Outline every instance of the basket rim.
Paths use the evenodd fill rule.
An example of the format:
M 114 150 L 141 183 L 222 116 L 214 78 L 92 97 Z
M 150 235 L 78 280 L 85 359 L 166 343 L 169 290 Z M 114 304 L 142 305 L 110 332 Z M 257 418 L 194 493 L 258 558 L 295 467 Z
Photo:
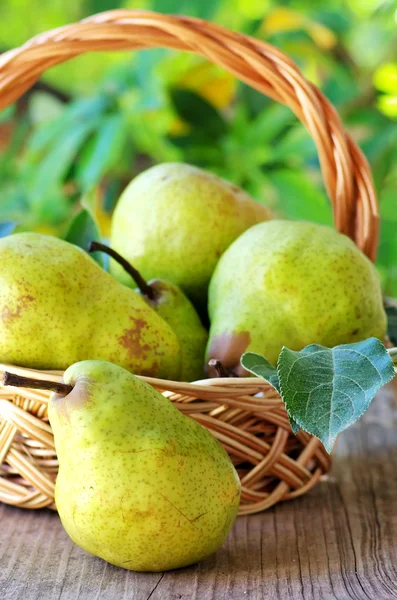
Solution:
M 242 500 L 239 511 L 240 515 L 260 512 L 281 501 L 292 499 L 309 491 L 331 467 L 332 460 L 319 440 L 303 430 L 295 436 L 291 431 L 286 410 L 277 391 L 264 380 L 257 378 L 239 379 L 228 379 L 218 383 L 216 379 L 200 381 L 196 383 L 185 383 L 139 377 L 156 388 L 182 413 L 208 429 L 227 451 L 240 476 L 242 487 Z M 47 413 L 50 391 L 0 385 L 0 501 L 23 508 L 36 509 L 47 507 L 56 509 L 54 501 L 55 481 L 58 465 L 54 440 Z M 1 364 L 0 373 L 5 370 L 19 374 L 33 374 L 36 378 L 50 378 L 62 379 L 61 371 L 43 371 Z
M 35 83 L 47 69 L 89 51 L 134 50 L 159 47 L 190 51 L 201 55 L 234 75 L 239 79 L 273 99 L 289 107 L 307 129 L 316 144 L 325 185 L 332 204 L 336 228 L 351 237 L 369 258 L 375 259 L 379 233 L 379 215 L 376 194 L 370 168 L 365 156 L 344 128 L 336 110 L 317 87 L 306 79 L 292 60 L 280 50 L 264 41 L 228 30 L 205 20 L 181 15 L 168 15 L 142 10 L 117 9 L 96 14 L 77 23 L 63 26 L 35 36 L 23 45 L 0 56 L 0 110 L 16 100 Z

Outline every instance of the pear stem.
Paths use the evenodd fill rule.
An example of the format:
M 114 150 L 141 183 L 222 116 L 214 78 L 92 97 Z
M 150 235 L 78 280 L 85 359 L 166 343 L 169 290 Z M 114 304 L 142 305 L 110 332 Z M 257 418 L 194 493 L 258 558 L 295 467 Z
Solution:
M 113 249 L 106 245 L 96 241 L 92 241 L 88 249 L 89 253 L 100 251 L 112 257 L 117 263 L 121 265 L 124 269 L 133 279 L 143 295 L 147 296 L 151 300 L 155 300 L 155 291 L 142 276 L 137 269 L 136 269 L 123 257 Z
M 227 371 L 220 360 L 216 359 L 210 359 L 208 362 L 208 367 L 212 368 L 216 372 L 216 376 L 220 378 L 229 377 L 230 377 L 229 373 Z
M 48 380 L 36 379 L 15 374 L 5 371 L 1 383 L 5 386 L 20 387 L 53 391 L 63 395 L 67 395 L 73 390 L 73 386 L 68 384 Z

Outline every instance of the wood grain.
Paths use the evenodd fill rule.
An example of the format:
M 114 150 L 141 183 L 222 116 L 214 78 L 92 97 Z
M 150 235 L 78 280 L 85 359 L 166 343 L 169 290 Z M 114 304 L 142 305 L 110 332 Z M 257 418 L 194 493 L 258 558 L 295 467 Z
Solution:
M 115 568 L 85 553 L 72 543 L 64 532 L 56 514 L 46 510 L 31 513 L 0 504 L 0 599 L 5 600 L 120 600 L 124 599 L 135 600 L 288 600 L 391 600 L 397 596 L 397 411 L 394 402 L 396 391 L 390 387 L 379 395 L 364 418 L 342 435 L 338 441 L 333 472 L 308 495 L 289 503 L 285 503 L 258 515 L 239 518 L 226 544 L 216 555 L 199 565 L 163 574 L 134 573 Z

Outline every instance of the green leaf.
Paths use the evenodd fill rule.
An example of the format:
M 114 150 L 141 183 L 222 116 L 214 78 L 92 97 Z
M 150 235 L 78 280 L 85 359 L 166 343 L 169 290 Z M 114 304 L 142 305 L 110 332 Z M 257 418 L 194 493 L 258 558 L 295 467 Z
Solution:
M 288 416 L 288 417 L 290 425 L 292 432 L 296 435 L 301 429 L 300 425 L 289 415 Z
M 257 376 L 262 378 L 269 382 L 279 393 L 280 391 L 279 380 L 276 367 L 275 367 L 264 357 L 256 353 L 248 352 L 243 354 L 240 361 L 243 368 Z
M 36 168 L 36 172 L 32 182 L 32 197 L 40 198 L 48 189 L 51 189 L 62 183 L 82 144 L 96 126 L 96 120 L 87 120 L 72 126 L 68 133 L 62 136 L 58 143 L 53 146 Z
M 5 237 L 12 234 L 17 224 L 15 222 L 11 221 L 0 222 L 0 238 Z
M 331 207 L 324 193 L 318 188 L 318 184 L 310 179 L 304 172 L 280 169 L 274 172 L 269 172 L 269 178 L 277 190 L 279 202 L 279 208 L 285 216 L 291 219 L 306 220 L 314 221 L 321 224 L 332 225 L 332 212 Z
M 120 114 L 105 117 L 89 147 L 89 151 L 79 160 L 76 177 L 79 182 L 83 191 L 87 191 L 96 185 L 104 174 L 120 159 L 126 137 L 126 132 L 124 120 Z
M 52 143 L 56 146 L 61 144 L 64 135 L 66 135 L 79 124 L 99 119 L 106 107 L 107 99 L 101 96 L 96 97 L 86 98 L 75 101 L 66 107 L 60 117 L 38 127 L 28 142 L 27 153 L 33 157 L 36 155 L 48 151 Z
M 10 120 L 15 114 L 16 110 L 16 105 L 14 104 L 10 106 L 9 106 L 4 109 L 0 111 L 0 123 L 6 122 Z
M 388 336 L 394 346 L 397 346 L 397 301 L 387 298 L 385 300 L 385 309 L 388 320 Z
M 108 0 L 84 0 L 83 4 L 84 6 L 84 14 L 90 15 L 93 14 L 106 11 L 110 8 L 115 9 L 119 8 L 123 6 L 123 0 L 112 0 L 111 6 Z
M 245 142 L 249 144 L 259 144 L 263 147 L 264 145 L 273 141 L 281 135 L 296 119 L 296 118 L 290 110 L 284 106 L 278 104 L 274 104 L 262 111 L 249 125 L 245 135 Z
M 243 368 L 257 376 L 267 380 L 280 394 L 280 388 L 279 379 L 276 367 L 274 367 L 266 358 L 256 353 L 248 352 L 243 354 L 240 361 Z M 288 415 L 291 428 L 295 435 L 301 428 L 290 415 Z
M 53 95 L 47 92 L 38 91 L 31 94 L 29 100 L 29 109 L 28 107 L 29 117 L 32 125 L 36 127 L 55 120 L 56 119 L 61 118 L 64 113 L 65 109 L 64 103 Z
M 393 364 L 384 346 L 378 339 L 371 338 L 362 342 L 337 346 L 331 349 L 316 344 L 310 345 L 300 352 L 292 351 L 284 346 L 279 356 L 277 370 L 280 382 L 281 394 L 289 416 L 303 429 L 320 439 L 329 453 L 331 451 L 338 434 L 358 419 L 367 409 L 376 392 L 395 376 Z
M 89 246 L 92 241 L 100 240 L 101 236 L 99 228 L 93 217 L 88 210 L 83 209 L 76 215 L 70 225 L 64 240 L 73 244 L 87 251 Z M 102 253 L 93 253 L 92 257 L 103 267 Z
M 164 14 L 169 13 L 188 14 L 191 16 L 196 16 L 205 19 L 210 19 L 221 0 L 200 0 L 200 2 L 192 3 L 191 0 L 153 0 L 151 8 Z
M 171 101 L 180 117 L 194 128 L 198 128 L 200 132 L 214 139 L 218 138 L 226 132 L 227 128 L 227 124 L 217 110 L 203 98 L 194 92 L 190 90 L 179 88 L 174 88 L 170 90 Z

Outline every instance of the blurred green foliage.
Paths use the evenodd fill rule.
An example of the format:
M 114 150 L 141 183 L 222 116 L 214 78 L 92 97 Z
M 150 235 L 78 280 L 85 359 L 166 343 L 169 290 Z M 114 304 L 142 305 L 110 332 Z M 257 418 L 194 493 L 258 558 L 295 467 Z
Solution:
M 46 232 L 72 239 L 89 235 L 93 226 L 90 215 L 97 221 L 102 237 L 108 235 L 111 212 L 122 189 L 135 174 L 155 163 L 166 161 L 185 161 L 204 167 L 246 188 L 256 199 L 271 206 L 278 216 L 332 224 L 332 213 L 323 186 L 313 140 L 287 108 L 276 104 L 199 57 L 157 49 L 144 52 L 84 55 L 45 73 L 44 87 L 34 89 L 26 99 L 0 114 L 0 222 L 17 222 L 18 228 Z M 40 32 L 110 8 L 147 8 L 164 12 L 184 13 L 213 20 L 223 25 L 266 40 L 284 50 L 335 104 L 352 136 L 360 143 L 372 166 L 379 197 L 382 223 L 378 265 L 386 295 L 397 296 L 397 67 L 396 3 L 379 0 L 284 1 L 262 0 L 71 0 L 10 0 L 0 4 L 1 50 L 11 48 Z M 84 212 L 73 220 L 83 206 Z

